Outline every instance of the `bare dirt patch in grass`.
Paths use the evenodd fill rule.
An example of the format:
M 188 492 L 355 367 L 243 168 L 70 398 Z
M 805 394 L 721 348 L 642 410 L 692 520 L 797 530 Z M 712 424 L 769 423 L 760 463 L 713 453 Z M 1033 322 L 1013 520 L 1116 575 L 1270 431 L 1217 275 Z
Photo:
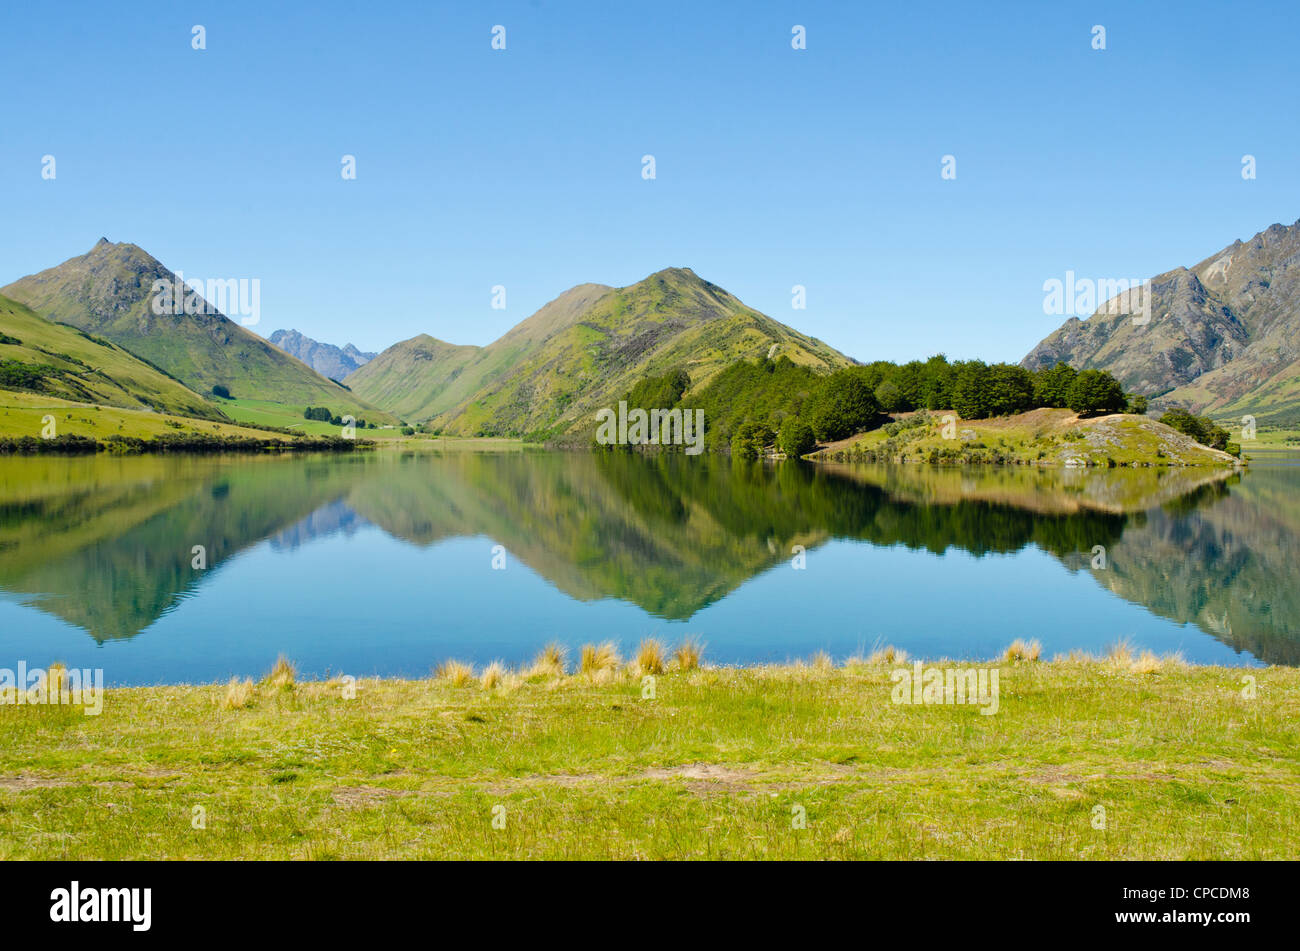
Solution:
M 371 786 L 338 787 L 331 792 L 334 803 L 342 808 L 357 809 L 373 807 L 387 800 L 409 795 L 410 793 L 403 791 Z
M 58 779 L 45 778 L 20 775 L 13 777 L 0 777 L 0 790 L 16 792 L 23 792 L 35 789 L 57 788 L 72 785 L 69 781 Z

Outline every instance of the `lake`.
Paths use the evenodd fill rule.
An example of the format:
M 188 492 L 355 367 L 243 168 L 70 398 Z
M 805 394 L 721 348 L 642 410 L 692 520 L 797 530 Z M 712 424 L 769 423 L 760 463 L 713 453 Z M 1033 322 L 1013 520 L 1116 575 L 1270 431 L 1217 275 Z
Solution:
M 1039 639 L 1048 656 L 1075 648 L 1096 652 L 1120 640 L 1201 663 L 1300 665 L 1300 458 L 1278 454 L 1257 461 L 1249 472 L 1144 469 L 1075 471 L 746 463 L 711 456 L 386 450 L 337 456 L 12 458 L 0 460 L 0 665 L 101 667 L 109 685 L 206 682 L 263 674 L 282 652 L 308 677 L 329 674 L 425 676 L 442 660 L 523 662 L 552 639 L 570 646 L 612 639 L 627 652 L 643 637 L 702 639 L 707 663 L 785 662 L 826 650 L 837 660 L 889 643 L 925 658 L 989 659 L 1018 637 Z

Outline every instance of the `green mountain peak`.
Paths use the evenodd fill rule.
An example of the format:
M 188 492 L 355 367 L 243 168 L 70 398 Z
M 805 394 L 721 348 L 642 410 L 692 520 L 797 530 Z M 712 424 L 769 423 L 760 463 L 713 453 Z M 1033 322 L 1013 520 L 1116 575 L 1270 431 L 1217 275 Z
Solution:
M 485 347 L 432 346 L 420 337 L 398 344 L 349 376 L 346 383 L 359 395 L 409 420 L 432 421 L 435 428 L 461 435 L 534 435 L 572 431 L 586 424 L 596 409 L 613 404 L 641 378 L 683 368 L 698 387 L 735 360 L 767 356 L 774 344 L 793 361 L 827 371 L 852 363 L 846 356 L 750 308 L 722 288 L 699 277 L 691 268 L 669 267 L 623 288 L 587 283 L 569 289 Z
M 336 382 L 329 380 L 231 319 L 206 300 L 199 313 L 159 311 L 155 304 L 155 288 L 160 281 L 175 288 L 178 276 L 137 244 L 113 243 L 102 237 L 88 252 L 2 288 L 0 293 L 29 307 L 40 316 L 104 338 L 161 368 L 197 393 L 207 396 L 217 385 L 226 387 L 235 397 L 300 406 L 323 405 L 338 413 L 348 413 L 374 421 L 395 421 Z M 211 279 L 239 283 L 238 275 L 209 275 Z M 242 278 L 248 287 L 254 278 Z

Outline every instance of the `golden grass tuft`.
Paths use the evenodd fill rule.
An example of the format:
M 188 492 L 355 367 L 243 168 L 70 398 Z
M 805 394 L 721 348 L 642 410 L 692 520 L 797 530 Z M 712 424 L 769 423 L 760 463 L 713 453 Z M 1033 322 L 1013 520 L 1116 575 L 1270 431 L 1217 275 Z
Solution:
M 865 659 L 865 663 L 871 665 L 898 664 L 905 663 L 908 659 L 907 652 L 890 645 L 876 649 Z
M 252 679 L 245 679 L 241 681 L 238 677 L 232 677 L 227 687 L 226 693 L 221 705 L 225 709 L 243 709 L 251 703 L 255 694 L 255 687 Z
M 666 656 L 664 646 L 659 640 L 652 638 L 642 639 L 638 648 L 632 664 L 639 675 L 662 675 L 666 669 Z
M 1148 675 L 1153 673 L 1160 669 L 1161 665 L 1161 661 L 1154 653 L 1149 650 L 1145 650 L 1130 664 L 1130 670 L 1134 673 L 1141 675 Z
M 1110 666 L 1116 669 L 1126 669 L 1131 667 L 1134 659 L 1132 649 L 1127 641 L 1119 641 L 1107 649 L 1104 659 Z
M 579 669 L 582 674 L 594 675 L 604 671 L 614 671 L 621 665 L 621 659 L 617 649 L 613 642 L 605 642 L 599 645 L 585 644 L 581 649 Z
M 546 645 L 533 661 L 532 665 L 523 672 L 523 676 L 530 677 L 560 678 L 565 676 L 567 664 L 567 648 L 555 642 Z
M 479 680 L 484 690 L 491 690 L 503 685 L 508 672 L 504 664 L 500 661 L 493 661 L 484 670 Z
M 828 672 L 834 669 L 834 664 L 832 658 L 826 651 L 822 650 L 817 652 L 811 659 L 810 666 L 815 670 L 819 672 Z
M 675 649 L 673 656 L 673 660 L 678 670 L 684 671 L 695 670 L 699 668 L 704 648 L 703 644 L 692 638 L 688 638 Z
M 1164 655 L 1161 659 L 1161 666 L 1168 669 L 1176 671 L 1185 671 L 1190 669 L 1192 665 L 1187 660 L 1180 651 Z
M 281 654 L 277 658 L 271 670 L 264 680 L 269 686 L 281 689 L 291 689 L 295 686 L 297 670 L 293 663 L 289 661 L 285 655 Z
M 1040 660 L 1042 652 L 1041 643 L 1037 640 L 1026 641 L 1022 639 L 1018 639 L 1006 648 L 1003 657 L 1005 663 L 1023 662 L 1036 662 Z
M 452 687 L 464 687 L 475 680 L 473 666 L 453 659 L 449 659 L 436 669 L 436 675 L 438 679 L 447 681 Z
M 607 685 L 621 682 L 628 670 L 620 666 L 612 668 L 601 668 L 594 671 L 590 676 L 591 682 L 597 685 Z

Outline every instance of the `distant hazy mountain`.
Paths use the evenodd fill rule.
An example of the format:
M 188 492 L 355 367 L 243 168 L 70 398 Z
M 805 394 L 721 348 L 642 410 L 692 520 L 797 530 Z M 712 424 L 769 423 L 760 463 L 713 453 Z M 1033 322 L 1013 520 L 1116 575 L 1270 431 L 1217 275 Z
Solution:
M 1130 391 L 1161 396 L 1160 404 L 1185 406 L 1221 417 L 1252 412 L 1262 421 L 1282 423 L 1300 419 L 1300 224 L 1286 226 L 1276 224 L 1245 242 L 1239 240 L 1189 269 L 1181 267 L 1151 279 L 1152 298 L 1149 324 L 1135 324 L 1130 315 L 1107 313 L 1104 303 L 1087 321 L 1071 318 L 1030 352 L 1022 362 L 1030 370 L 1063 360 L 1078 368 L 1095 367 L 1112 371 Z
M 738 359 L 760 357 L 774 350 L 798 363 L 830 370 L 853 362 L 834 349 L 744 305 L 732 295 L 683 268 L 669 268 L 623 289 L 588 283 L 570 289 L 486 347 L 452 345 L 424 335 L 394 345 L 346 379 L 357 395 L 410 420 L 430 420 L 449 433 L 518 435 L 569 430 L 589 420 L 596 409 L 612 404 L 643 376 L 684 368 L 696 387 Z
M 350 343 L 341 348 L 331 344 L 318 342 L 296 330 L 277 330 L 268 338 L 272 344 L 311 367 L 319 374 L 335 381 L 340 381 L 366 363 L 375 358 L 378 354 L 362 352 Z
M 215 406 L 172 377 L 111 342 L 88 335 L 72 327 L 45 320 L 19 302 L 0 296 L 0 360 L 9 363 L 10 373 L 0 374 L 0 386 L 27 390 L 74 401 L 224 421 L 227 417 Z M 21 365 L 23 373 L 15 373 L 15 364 Z
M 349 412 L 370 419 L 380 418 L 374 408 L 219 312 L 157 315 L 153 306 L 155 281 L 175 282 L 176 275 L 136 245 L 100 240 L 89 252 L 0 289 L 0 293 L 26 305 L 41 316 L 105 338 L 154 363 L 199 394 L 209 396 L 214 385 L 225 385 L 236 398 L 251 398 L 298 406 L 324 405 L 337 413 Z

